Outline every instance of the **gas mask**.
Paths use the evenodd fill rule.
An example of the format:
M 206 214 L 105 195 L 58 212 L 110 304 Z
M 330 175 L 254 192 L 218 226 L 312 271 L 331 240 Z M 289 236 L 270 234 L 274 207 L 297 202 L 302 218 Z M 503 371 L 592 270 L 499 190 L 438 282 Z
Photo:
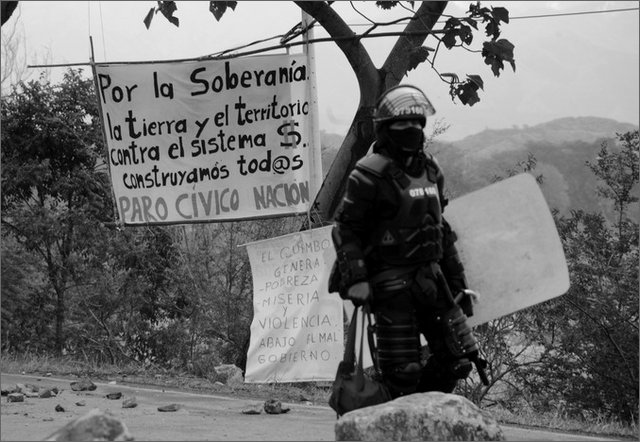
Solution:
M 388 129 L 387 134 L 388 143 L 391 149 L 402 152 L 403 156 L 409 156 L 414 154 L 418 151 L 422 151 L 424 135 L 422 129 L 413 127 L 402 129 Z
M 388 153 L 399 165 L 403 170 L 412 175 L 417 175 L 423 171 L 425 156 L 423 150 L 424 135 L 423 130 L 415 127 L 408 127 L 410 128 L 398 129 L 385 128 L 379 134 L 379 140 L 385 146 Z

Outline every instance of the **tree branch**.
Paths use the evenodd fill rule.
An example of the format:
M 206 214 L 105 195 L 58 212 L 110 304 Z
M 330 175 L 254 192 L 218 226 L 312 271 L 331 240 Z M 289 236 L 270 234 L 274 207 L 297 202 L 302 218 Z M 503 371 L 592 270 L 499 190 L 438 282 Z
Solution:
M 387 76 L 384 80 L 385 89 L 392 86 L 398 85 L 408 70 L 411 51 L 421 46 L 433 28 L 445 9 L 448 2 L 444 1 L 424 1 L 421 5 L 415 15 L 415 18 L 408 23 L 403 32 L 403 36 L 399 37 L 396 43 L 389 54 L 381 69 Z
M 318 21 L 319 23 L 335 41 L 337 45 L 346 57 L 348 62 L 354 71 L 357 79 L 360 90 L 360 106 L 373 106 L 374 103 L 369 103 L 372 96 L 370 86 L 379 84 L 379 75 L 368 53 L 360 41 L 352 38 L 355 34 L 339 15 L 325 2 L 296 1 L 295 4 L 308 14 Z

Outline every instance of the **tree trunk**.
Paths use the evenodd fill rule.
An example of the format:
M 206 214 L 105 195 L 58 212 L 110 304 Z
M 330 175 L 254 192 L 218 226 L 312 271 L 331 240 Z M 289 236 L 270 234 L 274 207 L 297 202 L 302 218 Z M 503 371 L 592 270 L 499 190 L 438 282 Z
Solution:
M 18 1 L 2 1 L 0 3 L 1 7 L 0 16 L 1 23 L 0 26 L 5 24 L 14 12 L 18 5 Z
M 56 325 L 55 342 L 56 352 L 58 356 L 62 355 L 65 343 L 64 332 L 63 328 L 65 316 L 65 296 L 64 289 L 56 288 Z

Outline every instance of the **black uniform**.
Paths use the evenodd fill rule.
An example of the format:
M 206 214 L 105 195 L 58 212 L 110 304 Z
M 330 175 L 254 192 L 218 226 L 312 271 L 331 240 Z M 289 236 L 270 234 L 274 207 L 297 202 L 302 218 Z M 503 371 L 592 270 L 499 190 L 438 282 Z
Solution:
M 412 393 L 437 390 L 450 393 L 455 388 L 457 380 L 468 376 L 471 369 L 469 355 L 477 355 L 477 344 L 465 322 L 466 316 L 472 315 L 471 301 L 467 295 L 458 300 L 459 307 L 451 300 L 467 286 L 463 268 L 455 246 L 456 236 L 442 215 L 447 201 L 443 194 L 443 173 L 434 158 L 421 152 L 417 154 L 409 170 L 382 147 L 374 146 L 374 152 L 359 161 L 350 175 L 343 200 L 337 212 L 332 237 L 336 248 L 340 295 L 345 299 L 348 288 L 361 281 L 368 281 L 372 289 L 371 307 L 375 315 L 378 358 L 383 378 L 393 397 Z M 428 342 L 430 356 L 426 365 L 421 362 L 420 332 Z

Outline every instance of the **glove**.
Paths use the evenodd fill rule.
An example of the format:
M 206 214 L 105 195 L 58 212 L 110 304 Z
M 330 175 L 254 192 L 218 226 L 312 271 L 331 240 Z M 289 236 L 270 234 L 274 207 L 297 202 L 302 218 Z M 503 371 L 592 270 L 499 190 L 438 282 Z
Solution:
M 480 297 L 479 293 L 468 289 L 464 289 L 459 291 L 454 300 L 462 309 L 464 313 L 467 317 L 473 316 L 473 305 L 477 304 Z
M 445 342 L 451 354 L 459 358 L 464 357 L 468 357 L 473 360 L 473 355 L 477 355 L 478 349 L 478 344 L 473 334 L 471 329 L 466 322 L 467 318 L 460 307 L 456 306 L 444 314 L 442 318 L 442 322 L 445 334 Z
M 462 290 L 462 291 L 466 296 L 470 297 L 474 305 L 478 303 L 480 298 L 480 294 L 477 292 L 472 290 L 466 289 Z
M 368 302 L 371 295 L 371 288 L 369 282 L 363 281 L 354 284 L 349 288 L 347 294 L 347 298 L 351 300 L 355 306 L 360 306 L 365 304 Z

